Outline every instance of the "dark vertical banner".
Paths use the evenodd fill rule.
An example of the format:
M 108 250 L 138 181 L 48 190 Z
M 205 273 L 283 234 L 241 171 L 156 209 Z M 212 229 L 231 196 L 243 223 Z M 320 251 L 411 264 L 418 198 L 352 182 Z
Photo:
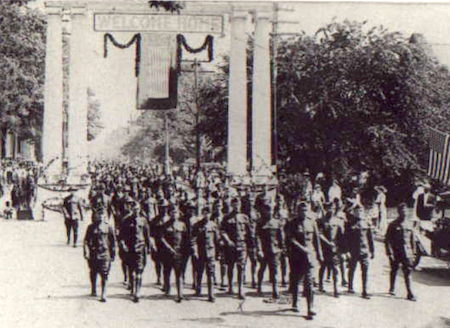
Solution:
M 137 96 L 137 109 L 144 110 L 156 110 L 173 109 L 177 107 L 177 91 L 178 84 L 177 61 L 177 44 L 176 35 L 166 34 L 143 33 L 141 41 L 140 66 L 140 72 L 138 77 Z

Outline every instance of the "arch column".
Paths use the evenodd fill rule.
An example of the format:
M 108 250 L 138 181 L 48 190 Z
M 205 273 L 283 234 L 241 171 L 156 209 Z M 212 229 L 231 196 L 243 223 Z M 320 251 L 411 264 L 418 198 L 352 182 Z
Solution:
M 247 66 L 247 58 L 246 54 L 247 44 L 246 25 L 247 11 L 233 11 L 231 19 L 230 61 L 229 95 L 228 106 L 228 131 L 227 168 L 228 174 L 234 176 L 241 176 L 247 174 Z
M 72 12 L 70 44 L 69 98 L 68 119 L 68 147 L 67 151 L 68 165 L 68 183 L 80 183 L 83 175 L 87 175 L 87 164 L 88 160 L 87 155 L 87 108 L 88 104 L 87 99 L 87 80 L 89 72 L 85 69 L 89 67 L 88 48 L 85 41 L 88 23 L 88 16 L 84 11 L 83 7 L 80 12 Z
M 56 13 L 47 13 L 46 49 L 45 68 L 45 82 L 44 105 L 43 124 L 42 147 L 43 163 L 46 167 L 52 160 L 53 162 L 48 168 L 47 177 L 51 179 L 62 173 L 63 133 L 63 69 L 62 46 L 63 48 L 62 38 L 62 25 L 60 11 Z
M 252 104 L 252 170 L 254 175 L 262 177 L 270 176 L 271 172 L 272 157 L 271 153 L 272 141 L 271 83 L 270 52 L 270 30 L 269 13 L 256 11 L 255 16 L 256 23 L 255 26 L 253 58 L 253 82 L 252 87 L 253 91 Z

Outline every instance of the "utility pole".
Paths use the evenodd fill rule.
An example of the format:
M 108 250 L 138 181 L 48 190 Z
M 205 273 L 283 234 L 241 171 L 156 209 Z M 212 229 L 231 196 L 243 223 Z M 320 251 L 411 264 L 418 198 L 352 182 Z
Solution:
M 192 65 L 193 66 L 194 76 L 194 94 L 195 114 L 196 136 L 196 170 L 198 173 L 201 169 L 201 164 L 202 148 L 200 132 L 199 132 L 198 128 L 200 121 L 200 110 L 198 102 L 198 68 L 200 65 L 196 58 L 194 61 Z
M 164 119 L 165 139 L 165 153 L 164 168 L 164 172 L 167 174 L 169 174 L 170 164 L 170 155 L 169 150 L 170 152 L 169 135 L 169 129 L 167 115 L 167 111 L 164 111 Z
M 279 7 L 278 3 L 274 2 L 273 5 L 273 12 L 274 10 L 272 29 L 273 34 L 272 37 L 272 44 L 273 66 L 272 87 L 273 105 L 272 109 L 273 115 L 273 136 L 272 134 L 273 142 L 273 151 L 272 149 L 273 157 L 273 161 L 272 165 L 278 166 L 278 144 L 277 121 L 277 78 L 278 74 L 277 57 L 277 49 L 278 27 L 278 15 Z M 277 176 L 278 174 L 278 168 L 277 170 Z
M 283 35 L 297 35 L 300 33 L 279 33 L 279 24 L 299 24 L 295 21 L 279 21 L 279 12 L 282 11 L 288 12 L 292 12 L 295 10 L 292 8 L 281 8 L 278 3 L 274 2 L 273 5 L 273 10 L 272 35 L 272 54 L 273 58 L 272 73 L 272 79 L 273 113 L 273 163 L 277 168 L 278 162 L 278 134 L 277 109 L 278 105 L 277 88 L 278 67 L 277 56 L 278 38 Z M 276 173 L 278 177 L 278 169 Z

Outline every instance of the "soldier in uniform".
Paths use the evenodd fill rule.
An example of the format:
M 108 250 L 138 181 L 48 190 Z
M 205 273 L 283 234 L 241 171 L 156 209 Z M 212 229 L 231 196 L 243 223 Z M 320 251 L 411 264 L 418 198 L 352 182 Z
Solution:
M 123 283 L 128 286 L 128 275 L 129 277 L 128 271 L 124 257 L 124 252 L 121 246 L 120 239 L 119 239 L 121 224 L 122 226 L 122 221 L 125 216 L 125 195 L 123 192 L 123 188 L 120 184 L 116 187 L 116 191 L 112 197 L 110 204 L 111 214 L 114 220 L 114 226 L 117 239 L 119 247 L 119 256 L 121 260 L 121 265 L 123 273 L 124 279 Z
M 411 287 L 410 275 L 412 266 L 411 267 L 415 252 L 416 238 L 412 222 L 407 219 L 408 208 L 406 203 L 401 203 L 398 207 L 398 218 L 389 225 L 385 238 L 385 244 L 386 254 L 390 261 L 391 270 L 390 277 L 390 287 L 389 294 L 395 295 L 395 282 L 398 269 L 400 265 L 402 266 L 407 292 L 407 299 L 411 301 L 416 301 L 416 298 L 413 293 Z
M 201 290 L 203 273 L 206 268 L 208 291 L 208 301 L 215 302 L 213 282 L 215 270 L 215 261 L 217 250 L 219 230 L 209 207 L 208 205 L 202 208 L 202 219 L 193 225 L 192 230 L 191 241 L 194 259 L 194 264 L 196 267 L 196 275 L 197 280 L 196 285 L 196 295 L 201 295 Z
M 77 246 L 78 235 L 79 223 L 80 220 L 83 221 L 83 211 L 81 201 L 74 193 L 70 193 L 63 201 L 63 212 L 64 216 L 67 235 L 67 243 L 69 246 L 71 239 L 71 233 L 73 230 L 73 247 Z
M 347 245 L 348 245 L 350 254 L 348 280 L 348 292 L 354 295 L 353 282 L 354 275 L 358 262 L 361 266 L 362 276 L 362 297 L 365 299 L 371 299 L 367 291 L 369 260 L 369 255 L 372 260 L 375 257 L 374 250 L 373 234 L 371 225 L 366 218 L 364 207 L 357 205 L 354 210 L 354 215 L 349 222 L 345 232 Z
M 284 247 L 284 239 L 283 222 L 275 217 L 275 208 L 273 208 L 269 202 L 264 204 L 260 204 L 259 218 L 256 229 L 257 253 L 260 264 L 258 275 L 258 293 L 262 293 L 262 283 L 266 266 L 269 266 L 270 279 L 272 286 L 272 296 L 274 300 L 279 298 L 277 287 L 277 283 L 278 269 L 280 265 L 280 260 Z
M 339 298 L 338 283 L 338 268 L 341 262 L 341 254 L 345 248 L 344 244 L 345 240 L 344 235 L 344 228 L 341 221 L 337 216 L 337 204 L 340 200 L 336 199 L 334 201 L 326 205 L 326 214 L 323 221 L 319 225 L 319 229 L 321 233 L 321 237 L 324 260 L 321 264 L 319 271 L 319 291 L 324 292 L 323 279 L 326 268 L 332 272 L 333 278 L 334 296 Z
M 151 251 L 151 258 L 155 265 L 155 269 L 157 277 L 156 285 L 161 285 L 161 274 L 163 267 L 163 260 L 161 254 L 161 249 L 162 249 L 159 236 L 162 232 L 163 223 L 170 220 L 169 207 L 169 203 L 166 199 L 161 199 L 158 203 L 157 209 L 158 215 L 152 219 L 149 219 L 149 223 L 151 236 L 155 241 L 155 247 Z M 163 290 L 166 291 L 166 286 L 163 286 Z
M 307 318 L 311 320 L 316 313 L 313 311 L 314 301 L 313 280 L 314 282 L 314 268 L 316 261 L 322 262 L 323 258 L 322 251 L 320 247 L 318 227 L 311 209 L 311 205 L 306 202 L 300 202 L 297 216 L 286 223 L 286 239 L 289 250 L 290 260 L 292 299 L 293 312 L 299 312 L 298 307 L 298 286 L 299 282 L 303 277 L 303 294 L 306 298 L 307 304 Z
M 120 246 L 123 252 L 123 260 L 128 270 L 128 279 L 131 291 L 131 295 L 134 302 L 139 302 L 140 292 L 142 281 L 142 274 L 146 265 L 146 257 L 152 247 L 153 247 L 150 240 L 150 233 L 148 224 L 145 218 L 140 215 L 139 203 L 128 197 L 125 201 L 125 209 L 126 213 L 120 228 L 119 239 Z
M 185 223 L 181 219 L 181 215 L 178 210 L 173 204 L 169 208 L 169 216 L 164 216 L 164 219 L 169 221 L 161 221 L 159 227 L 159 241 L 158 246 L 164 266 L 164 286 L 166 295 L 170 295 L 170 279 L 172 268 L 175 272 L 177 295 L 175 301 L 179 303 L 183 300 L 183 281 L 182 277 L 183 261 L 184 257 L 191 252 L 190 243 L 188 235 L 188 231 Z
M 91 295 L 96 297 L 97 295 L 96 289 L 97 275 L 100 275 L 101 279 L 101 302 L 106 302 L 106 285 L 112 261 L 115 259 L 115 237 L 113 229 L 107 222 L 106 208 L 100 204 L 98 207 L 93 210 L 92 219 L 93 223 L 88 226 L 84 241 L 84 256 L 88 263 L 90 270 Z
M 233 198 L 231 202 L 232 211 L 223 219 L 220 229 L 221 229 L 221 236 L 224 242 L 224 254 L 228 272 L 229 294 L 233 294 L 233 273 L 235 265 L 237 266 L 238 278 L 238 295 L 239 299 L 245 299 L 242 289 L 243 281 L 243 275 L 245 267 L 245 263 L 248 247 L 251 246 L 251 233 L 249 219 L 245 214 L 241 213 L 241 206 L 239 198 Z

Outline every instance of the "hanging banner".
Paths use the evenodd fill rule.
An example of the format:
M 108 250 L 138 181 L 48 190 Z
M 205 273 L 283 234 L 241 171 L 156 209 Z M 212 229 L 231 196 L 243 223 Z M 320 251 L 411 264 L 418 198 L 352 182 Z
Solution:
M 177 42 L 176 35 L 167 34 L 141 33 L 141 40 L 140 69 L 138 78 L 137 95 L 137 109 L 144 110 L 157 110 L 172 109 L 177 107 L 178 78 L 177 67 Z

